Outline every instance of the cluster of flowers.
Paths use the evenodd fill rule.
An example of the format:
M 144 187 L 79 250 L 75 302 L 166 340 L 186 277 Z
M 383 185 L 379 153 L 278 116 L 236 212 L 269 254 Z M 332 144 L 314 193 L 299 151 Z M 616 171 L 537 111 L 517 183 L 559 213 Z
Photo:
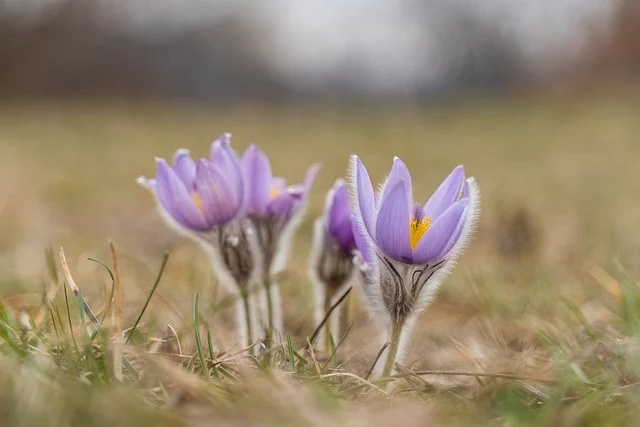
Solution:
M 314 223 L 313 244 L 309 264 L 309 276 L 316 288 L 317 320 L 321 319 L 347 284 L 360 282 L 371 312 L 379 323 L 389 342 L 384 363 L 377 367 L 377 374 L 385 376 L 392 372 L 416 317 L 433 298 L 442 280 L 452 269 L 457 258 L 469 242 L 478 220 L 480 206 L 479 191 L 474 178 L 466 178 L 462 166 L 455 168 L 424 205 L 413 203 L 411 175 L 404 163 L 396 157 L 390 173 L 378 192 L 374 192 L 367 170 L 356 155 L 351 158 L 347 185 L 339 178 L 327 196 L 324 214 Z M 177 150 L 171 166 L 163 159 L 157 159 L 156 179 L 140 177 L 138 182 L 150 190 L 157 200 L 160 213 L 170 226 L 198 242 L 210 257 L 214 271 L 220 281 L 237 294 L 238 336 L 250 346 L 260 326 L 267 346 L 282 332 L 281 305 L 277 286 L 272 278 L 286 266 L 290 241 L 304 214 L 310 189 L 319 168 L 317 164 L 310 167 L 302 184 L 288 186 L 283 178 L 273 176 L 268 158 L 256 145 L 251 145 L 240 159 L 230 145 L 230 134 L 225 134 L 212 143 L 210 158 L 194 161 L 187 150 Z M 325 341 L 336 335 L 338 326 L 335 315 L 327 325 Z

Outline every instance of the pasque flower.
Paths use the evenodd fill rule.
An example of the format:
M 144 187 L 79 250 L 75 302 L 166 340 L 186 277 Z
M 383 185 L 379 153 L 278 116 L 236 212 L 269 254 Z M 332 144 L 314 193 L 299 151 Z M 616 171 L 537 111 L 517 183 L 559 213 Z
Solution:
M 457 258 L 469 242 L 478 220 L 480 209 L 479 189 L 474 178 L 465 179 L 463 166 L 456 167 L 424 205 L 419 203 L 413 204 L 412 181 L 407 167 L 399 158 L 395 158 L 390 174 L 376 194 L 373 189 L 367 170 L 358 157 L 354 155 L 351 159 L 349 188 L 351 204 L 353 208 L 357 243 L 364 262 L 365 293 L 376 316 L 383 321 L 390 336 L 390 343 L 383 375 L 388 376 L 394 367 L 396 357 L 403 341 L 403 326 L 412 325 L 416 315 L 431 301 L 444 277 L 451 271 Z
M 309 277 L 314 285 L 316 297 L 316 322 L 321 322 L 345 285 L 354 280 L 357 275 L 357 270 L 353 261 L 356 248 L 351 211 L 346 188 L 343 180 L 338 179 L 327 195 L 324 214 L 314 222 L 313 245 L 309 261 Z M 320 340 L 324 342 L 325 349 L 329 350 L 330 336 L 340 336 L 338 316 L 333 315 L 328 321 L 325 327 L 325 334 L 320 336 Z M 340 316 L 344 319 L 347 313 L 345 304 Z
M 155 179 L 139 178 L 138 182 L 147 188 L 155 195 L 161 215 L 175 230 L 197 241 L 210 256 L 214 271 L 222 283 L 241 293 L 238 306 L 240 334 L 249 344 L 252 340 L 252 303 L 247 289 L 250 284 L 256 281 L 260 271 L 256 262 L 259 257 L 259 249 L 256 237 L 246 217 L 247 194 L 244 183 L 244 173 L 240 160 L 230 146 L 230 134 L 225 134 L 212 143 L 210 159 L 193 160 L 188 151 L 184 149 L 178 150 L 174 156 L 172 167 L 164 159 L 158 158 L 156 175 Z
M 264 286 L 263 308 L 268 319 L 267 344 L 269 344 L 272 332 L 282 332 L 282 318 L 280 308 L 278 287 L 272 281 L 272 277 L 283 269 L 287 261 L 291 239 L 301 220 L 306 206 L 308 193 L 320 165 L 314 164 L 308 169 L 303 184 L 287 186 L 285 179 L 273 176 L 269 159 L 264 152 L 255 145 L 251 145 L 246 150 L 242 159 L 247 195 L 247 216 L 253 224 L 260 249 L 262 282 Z

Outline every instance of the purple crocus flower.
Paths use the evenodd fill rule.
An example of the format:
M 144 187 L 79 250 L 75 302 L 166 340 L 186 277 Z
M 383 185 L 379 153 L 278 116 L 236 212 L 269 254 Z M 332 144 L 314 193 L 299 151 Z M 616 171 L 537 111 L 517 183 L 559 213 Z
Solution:
M 352 223 L 351 212 L 345 185 L 342 180 L 338 180 L 328 194 L 326 199 L 324 215 L 316 220 L 314 225 L 313 248 L 310 259 L 310 276 L 314 282 L 318 283 L 327 288 L 327 293 L 334 294 L 351 278 L 354 271 L 353 261 L 356 247 Z
M 257 250 L 255 240 L 248 231 L 245 217 L 246 191 L 244 183 L 244 174 L 240 160 L 230 145 L 230 134 L 224 134 L 211 144 L 211 158 L 194 161 L 188 150 L 180 149 L 174 155 L 172 165 L 163 159 L 157 158 L 156 179 L 139 178 L 138 182 L 150 190 L 156 197 L 161 215 L 175 229 L 200 243 L 210 255 L 214 265 L 214 269 L 223 283 L 244 288 L 251 282 L 251 275 L 256 273 L 254 252 Z
M 409 320 L 432 300 L 443 278 L 451 271 L 456 259 L 468 244 L 479 217 L 480 200 L 478 186 L 473 178 L 465 179 L 463 166 L 456 167 L 424 204 L 413 204 L 412 181 L 407 167 L 399 158 L 395 158 L 391 171 L 378 193 L 374 192 L 367 170 L 356 155 L 351 157 L 350 170 L 349 194 L 353 213 L 355 239 L 364 262 L 365 293 L 373 311 L 388 326 L 391 337 L 390 355 L 391 365 L 385 367 L 386 375 L 391 371 L 397 350 L 401 327 Z
M 352 251 L 356 249 L 351 216 L 351 211 L 349 203 L 347 191 L 343 180 L 337 180 L 332 189 L 328 194 L 325 208 L 326 216 L 324 227 L 326 232 L 337 246 L 346 254 L 351 255 Z
M 327 195 L 325 206 L 324 215 L 316 220 L 314 224 L 313 245 L 309 261 L 308 275 L 314 286 L 316 306 L 316 322 L 320 323 L 333 303 L 339 298 L 342 288 L 356 279 L 358 271 L 354 263 L 354 256 L 357 249 L 355 240 L 351 215 L 351 210 L 345 185 L 343 180 L 338 179 Z M 340 336 L 340 317 L 346 316 L 346 311 L 342 311 L 331 316 L 325 327 L 325 333 L 320 335 L 318 341 L 319 346 L 329 352 L 330 336 L 336 337 Z
M 309 168 L 302 184 L 287 186 L 284 178 L 278 177 L 273 177 L 269 160 L 265 153 L 255 145 L 251 145 L 246 150 L 242 159 L 247 191 L 246 210 L 248 216 L 254 224 L 262 251 L 265 277 L 280 271 L 286 262 L 290 240 L 302 217 L 307 200 L 308 193 L 320 165 L 314 164 Z
M 226 134 L 212 144 L 212 158 L 194 161 L 186 149 L 179 149 L 174 156 L 172 167 L 165 159 L 156 158 L 157 170 L 155 179 L 139 178 L 139 182 L 154 192 L 165 217 L 168 216 L 172 222 L 188 231 L 199 233 L 206 232 L 226 224 L 239 214 L 243 206 L 244 192 L 242 171 L 239 160 L 229 144 L 230 135 Z
M 270 346 L 274 335 L 282 331 L 283 325 L 278 286 L 272 282 L 272 276 L 283 269 L 287 261 L 290 241 L 302 218 L 307 202 L 308 193 L 319 167 L 313 164 L 309 169 L 302 185 L 287 186 L 284 178 L 273 177 L 268 157 L 256 145 L 250 145 L 245 152 L 242 159 L 246 192 L 246 213 L 253 226 L 260 250 L 260 275 L 264 286 L 263 305 L 263 315 L 267 321 L 266 347 Z

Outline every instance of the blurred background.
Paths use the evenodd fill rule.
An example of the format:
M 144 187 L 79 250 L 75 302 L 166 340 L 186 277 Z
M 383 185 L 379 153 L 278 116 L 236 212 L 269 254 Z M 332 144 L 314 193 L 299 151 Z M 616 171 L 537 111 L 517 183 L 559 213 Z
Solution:
M 213 103 L 241 99 L 271 101 L 367 101 L 376 103 L 407 102 L 433 103 L 470 92 L 502 92 L 518 88 L 577 84 L 603 77 L 632 78 L 638 69 L 638 2 L 609 0 L 539 0 L 523 4 L 505 0 L 399 0 L 299 2 L 292 0 L 259 1 L 237 0 L 113 0 L 108 2 L 73 0 L 3 0 L 0 4 L 0 92 L 4 98 L 29 97 L 110 97 L 164 99 Z
M 638 241 L 640 230 L 640 183 L 637 172 L 640 99 L 640 2 L 632 0 L 541 0 L 522 2 L 503 0 L 326 0 L 321 2 L 221 0 L 0 0 L 0 293 L 6 298 L 40 292 L 47 280 L 44 248 L 64 245 L 77 281 L 91 302 L 99 301 L 99 289 L 108 280 L 102 268 L 85 257 L 108 259 L 107 237 L 118 243 L 123 263 L 127 317 L 133 317 L 148 294 L 165 249 L 173 252 L 158 301 L 149 308 L 164 324 L 174 322 L 188 323 L 193 291 L 205 292 L 215 305 L 208 263 L 195 246 L 169 230 L 156 214 L 151 196 L 134 183 L 138 175 L 154 175 L 154 155 L 170 158 L 180 146 L 204 157 L 211 141 L 224 132 L 232 132 L 237 151 L 256 141 L 270 155 L 275 173 L 299 182 L 310 164 L 318 160 L 324 165 L 314 187 L 309 213 L 299 232 L 289 274 L 282 279 L 283 294 L 297 303 L 285 305 L 289 332 L 302 337 L 310 328 L 311 290 L 305 275 L 312 219 L 321 213 L 325 194 L 335 179 L 344 175 L 349 153 L 359 153 L 376 182 L 388 172 L 394 154 L 404 159 L 412 172 L 417 200 L 424 200 L 454 166 L 461 164 L 481 183 L 484 210 L 478 239 L 427 316 L 431 323 L 444 322 L 448 328 L 431 327 L 419 331 L 430 339 L 416 340 L 415 351 L 438 344 L 443 356 L 419 362 L 442 368 L 496 359 L 496 352 L 456 360 L 449 338 L 453 336 L 467 349 L 487 337 L 478 331 L 500 328 L 503 341 L 524 340 L 536 315 L 552 318 L 563 294 L 584 305 L 612 289 L 603 289 L 600 267 L 626 277 L 640 269 Z M 353 356 L 360 370 L 378 349 L 361 334 L 353 335 L 368 352 Z M 524 346 L 501 346 L 500 360 L 512 361 Z M 366 318 L 355 307 L 357 328 L 367 328 Z

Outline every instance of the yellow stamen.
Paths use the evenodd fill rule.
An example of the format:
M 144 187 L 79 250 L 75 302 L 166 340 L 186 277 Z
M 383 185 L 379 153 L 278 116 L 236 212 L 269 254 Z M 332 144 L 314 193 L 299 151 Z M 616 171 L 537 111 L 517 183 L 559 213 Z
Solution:
M 203 212 L 202 204 L 200 195 L 199 194 L 194 192 L 191 196 L 197 208 L 202 212 Z
M 271 189 L 271 199 L 273 199 L 277 197 L 279 195 L 280 191 L 278 187 L 274 186 L 272 186 Z
M 410 232 L 410 239 L 411 249 L 414 250 L 423 235 L 427 232 L 430 227 L 431 223 L 431 217 L 426 217 L 419 221 L 415 218 L 411 218 L 409 226 Z

